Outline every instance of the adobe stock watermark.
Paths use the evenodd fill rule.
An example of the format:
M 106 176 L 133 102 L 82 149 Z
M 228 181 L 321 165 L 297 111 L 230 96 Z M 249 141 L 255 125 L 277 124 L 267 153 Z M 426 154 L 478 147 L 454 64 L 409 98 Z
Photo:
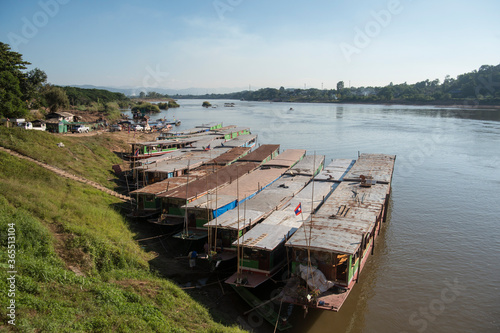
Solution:
M 153 70 L 149 65 L 145 68 L 148 73 L 143 79 L 143 87 L 152 88 L 160 87 L 159 86 L 160 84 L 166 81 L 169 74 L 170 73 L 162 71 L 160 70 L 160 66 L 158 63 L 154 71 Z M 150 83 L 151 81 L 152 79 L 152 83 Z
M 214 0 L 212 4 L 220 20 L 224 20 L 226 16 L 224 16 L 226 12 L 231 12 L 245 0 Z
M 267 143 L 275 141 L 275 134 L 288 128 L 289 128 L 291 122 L 290 121 L 286 114 L 285 107 L 284 105 L 283 108 L 272 109 L 272 119 L 266 123 L 266 127 L 262 128 L 262 130 L 259 134 L 259 141 L 262 142 L 267 142 Z
M 445 312 L 447 306 L 456 300 L 466 288 L 466 286 L 458 281 L 458 278 L 454 278 L 453 282 L 449 281 L 444 281 L 445 287 L 441 290 L 440 294 L 431 300 L 427 306 L 419 307 L 418 311 L 412 312 L 408 321 L 409 325 L 415 328 L 417 332 L 422 333 L 426 331 L 429 326 L 429 322 L 435 322 L 438 316 L 439 316 Z M 404 331 L 400 333 L 409 333 Z
M 463 101 L 461 107 L 473 108 L 477 108 L 480 104 L 481 92 L 485 91 L 489 92 L 493 97 L 498 87 L 500 87 L 500 82 L 494 82 L 492 74 L 490 74 L 487 79 L 481 76 L 478 80 L 480 82 L 476 86 L 474 92 L 475 95 L 471 105 L 468 100 Z M 453 106 L 458 106 L 457 104 Z
M 16 228 L 15 223 L 9 223 L 7 231 L 8 233 L 8 238 L 7 253 L 8 257 L 7 264 L 8 269 L 7 271 L 8 275 L 7 280 L 7 288 L 6 293 L 9 299 L 8 304 L 6 307 L 8 320 L 8 324 L 15 326 L 16 324 L 16 290 L 17 292 L 16 283 L 17 274 L 16 265 Z
M 7 36 L 10 45 L 13 51 L 19 52 L 19 46 L 22 44 L 26 44 L 38 34 L 39 30 L 44 27 L 49 23 L 50 19 L 54 17 L 59 13 L 61 4 L 62 6 L 70 2 L 70 0 L 50 0 L 42 1 L 44 0 L 38 2 L 40 9 L 34 13 L 30 19 L 24 16 L 21 19 L 23 24 L 21 29 L 20 34 L 13 32 L 9 32 Z
M 137 95 L 137 91 L 145 91 L 149 88 L 158 88 L 161 84 L 166 82 L 170 74 L 166 71 L 162 71 L 159 64 L 157 64 L 154 69 L 148 65 L 144 68 L 147 73 L 142 80 L 142 86 L 136 88 L 132 91 L 132 95 Z
M 343 42 L 339 46 L 347 62 L 350 63 L 353 55 L 362 53 L 360 52 L 370 45 L 373 39 L 380 35 L 383 29 L 387 27 L 392 21 L 394 16 L 399 15 L 404 9 L 400 0 L 389 0 L 386 8 L 378 11 L 371 11 L 370 14 L 373 19 L 366 23 L 363 29 L 359 28 L 358 26 L 354 27 L 355 36 L 354 37 L 352 43 L 347 43 Z
M 398 167 L 396 172 L 401 176 L 404 177 L 411 175 L 416 169 L 421 166 L 425 163 L 426 159 L 434 154 L 438 151 L 438 147 L 444 143 L 445 141 L 443 134 L 439 131 L 427 136 L 419 142 L 417 146 L 413 148 L 407 156 L 403 155 L 398 155 L 397 159 L 398 161 Z

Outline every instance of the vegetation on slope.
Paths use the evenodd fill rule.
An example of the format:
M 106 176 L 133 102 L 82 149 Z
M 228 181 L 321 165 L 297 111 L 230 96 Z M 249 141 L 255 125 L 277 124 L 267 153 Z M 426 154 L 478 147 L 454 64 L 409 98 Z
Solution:
M 57 136 L 48 132 L 27 130 L 20 128 L 7 128 L 0 125 L 0 142 L 2 146 L 11 149 L 40 161 L 57 167 L 73 174 L 81 176 L 99 183 L 113 190 L 116 185 L 111 179 L 115 178 L 110 167 L 114 164 L 119 164 L 121 160 L 112 150 L 117 148 L 116 140 L 112 140 L 111 135 L 96 135 L 83 137 Z M 121 149 L 128 149 L 127 145 L 122 143 Z M 61 142 L 65 145 L 61 148 L 56 145 Z
M 412 84 L 403 83 L 399 84 L 392 83 L 383 87 L 345 87 L 344 82 L 339 80 L 335 89 L 318 89 L 314 88 L 306 89 L 265 88 L 254 91 L 243 91 L 225 94 L 187 95 L 174 95 L 173 98 L 224 99 L 241 99 L 255 101 L 319 102 L 343 102 L 366 103 L 392 103 L 441 104 L 460 104 L 473 106 L 478 105 L 500 105 L 500 64 L 495 66 L 483 65 L 477 70 L 459 75 L 455 79 L 447 75 L 441 83 L 439 79 L 422 81 Z
M 114 207 L 118 204 L 118 200 L 83 184 L 63 179 L 33 163 L 0 152 L 0 227 L 2 231 L 0 255 L 0 261 L 4 267 L 0 272 L 0 288 L 7 291 L 7 241 L 6 232 L 10 223 L 15 224 L 16 240 L 16 324 L 15 329 L 21 331 L 74 332 L 140 332 L 185 332 L 198 331 L 209 332 L 240 331 L 236 328 L 228 328 L 213 322 L 206 309 L 196 303 L 172 283 L 156 276 L 149 271 L 148 262 L 153 256 L 140 249 L 127 226 L 127 222 Z M 9 304 L 10 299 L 6 293 L 0 293 L 0 304 Z M 0 313 L 4 330 L 7 326 L 6 310 Z

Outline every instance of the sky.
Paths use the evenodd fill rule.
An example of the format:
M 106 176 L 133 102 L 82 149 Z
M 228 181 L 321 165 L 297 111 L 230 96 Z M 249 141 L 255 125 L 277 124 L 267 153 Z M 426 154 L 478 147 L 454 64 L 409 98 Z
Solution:
M 0 0 L 0 41 L 9 45 L 27 61 L 46 72 L 50 83 L 60 85 L 93 85 L 97 86 L 171 89 L 206 88 L 208 93 L 220 88 L 239 90 L 269 87 L 334 89 L 338 81 L 344 81 L 346 86 L 382 86 L 391 83 L 413 83 L 428 79 L 438 79 L 442 82 L 446 75 L 454 76 L 477 69 L 483 64 L 494 65 L 500 64 L 500 1 L 496 0 L 326 0 L 301 1 L 265 0 L 136 0 L 107 1 L 85 0 Z

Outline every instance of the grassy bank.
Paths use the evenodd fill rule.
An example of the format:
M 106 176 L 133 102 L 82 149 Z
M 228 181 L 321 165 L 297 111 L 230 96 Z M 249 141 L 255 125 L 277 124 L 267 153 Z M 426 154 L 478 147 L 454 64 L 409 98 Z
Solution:
M 0 271 L 0 288 L 5 291 L 9 289 L 7 283 L 7 231 L 9 223 L 15 223 L 16 243 L 16 331 L 62 332 L 146 332 L 150 331 L 165 332 L 237 332 L 239 328 L 229 328 L 214 322 L 205 308 L 195 302 L 174 284 L 150 272 L 148 261 L 153 258 L 154 254 L 144 252 L 134 240 L 126 221 L 118 210 L 119 201 L 86 185 L 62 178 L 34 164 L 0 152 L 0 224 L 1 236 L 0 262 L 3 267 Z M 33 138 L 40 147 L 36 153 L 40 159 L 52 164 L 64 165 L 65 159 L 52 152 L 54 144 L 62 140 L 42 132 L 30 138 L 32 132 L 26 131 L 22 138 L 26 140 Z M 80 161 L 79 170 L 88 170 L 111 160 L 108 154 L 98 149 L 90 155 L 95 157 L 92 162 L 83 162 L 82 155 L 76 153 L 77 149 L 85 155 L 89 149 L 88 142 L 78 149 L 72 139 L 67 139 L 67 145 L 73 154 L 72 159 Z M 21 152 L 30 145 L 26 142 L 15 142 L 21 136 L 15 131 L 1 131 L 2 145 L 6 139 Z M 12 329 L 7 323 L 6 311 L 0 311 L 2 329 Z M 0 295 L 1 304 L 9 304 L 10 297 L 3 291 Z M 100 169 L 110 168 L 108 164 Z
M 120 148 L 125 149 L 126 145 L 122 145 L 122 147 L 113 147 L 117 144 L 108 135 L 96 135 L 85 137 L 81 137 L 66 135 L 55 135 L 47 132 L 26 130 L 19 128 L 7 128 L 0 125 L 0 145 L 13 150 L 42 162 L 55 166 L 73 174 L 78 175 L 97 182 L 109 188 L 113 188 L 116 184 L 110 180 L 114 178 L 111 165 L 120 163 L 121 159 L 111 150 L 114 148 Z M 57 144 L 62 142 L 64 147 L 58 147 Z

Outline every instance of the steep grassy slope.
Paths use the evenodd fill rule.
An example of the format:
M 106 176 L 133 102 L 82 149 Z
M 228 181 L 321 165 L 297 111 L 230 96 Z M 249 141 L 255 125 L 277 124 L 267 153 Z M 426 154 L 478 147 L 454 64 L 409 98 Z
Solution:
M 109 180 L 114 178 L 111 166 L 121 162 L 120 158 L 112 151 L 115 149 L 124 149 L 128 148 L 128 144 L 113 139 L 112 133 L 100 135 L 84 136 L 71 136 L 55 135 L 47 132 L 27 130 L 19 128 L 7 128 L 0 125 L 0 145 L 13 150 L 42 162 L 52 165 L 69 172 L 97 182 L 109 188 L 114 188 L 116 184 Z M 65 145 L 61 149 L 56 145 L 61 142 Z
M 239 331 L 239 328 L 228 328 L 214 322 L 205 309 L 172 283 L 156 276 L 149 271 L 148 261 L 153 257 L 139 248 L 128 228 L 126 221 L 115 208 L 119 201 L 88 186 L 62 178 L 34 164 L 0 152 L 0 228 L 2 236 L 0 240 L 0 301 L 2 305 L 9 304 L 7 277 L 7 232 L 9 223 L 14 223 L 16 232 L 16 331 L 59 332 L 190 332 L 194 331 L 213 332 Z M 51 146 L 60 140 L 41 134 L 33 137 L 42 147 L 39 158 L 50 162 L 65 163 L 49 151 Z M 20 149 L 28 143 L 16 143 L 15 131 L 11 133 L 2 132 L 3 138 L 12 136 L 12 143 Z M 12 329 L 7 323 L 6 311 L 0 311 L 1 329 Z M 93 163 L 103 163 L 108 160 L 104 158 Z M 82 162 L 81 167 L 93 167 Z M 69 148 L 75 143 L 68 141 Z

